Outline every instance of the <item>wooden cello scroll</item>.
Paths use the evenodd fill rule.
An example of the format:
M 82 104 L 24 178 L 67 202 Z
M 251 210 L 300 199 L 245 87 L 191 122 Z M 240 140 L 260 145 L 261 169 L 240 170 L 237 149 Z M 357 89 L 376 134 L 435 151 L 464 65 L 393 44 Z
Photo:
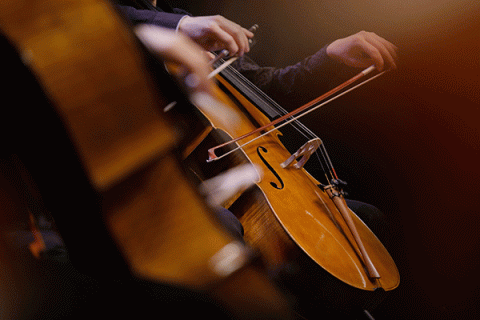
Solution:
M 92 212 L 99 212 L 108 236 L 112 238 L 134 277 L 154 283 L 174 285 L 204 293 L 223 306 L 234 319 L 291 319 L 289 304 L 280 292 L 253 263 L 248 248 L 228 234 L 215 219 L 213 211 L 206 204 L 188 179 L 180 163 L 177 148 L 180 141 L 180 130 L 159 112 L 168 102 L 155 88 L 154 82 L 147 72 L 147 65 L 142 50 L 131 31 L 109 3 L 100 0 L 68 1 L 37 0 L 33 1 L 3 1 L 0 5 L 0 25 L 37 79 L 60 117 L 78 158 L 79 165 L 64 163 L 63 171 L 68 175 L 70 167 L 81 167 L 88 181 L 89 199 L 74 195 L 75 186 L 65 179 L 65 185 L 53 185 L 53 190 L 72 189 L 73 206 L 88 203 Z M 105 261 L 100 260 L 91 262 L 101 267 Z M 59 230 L 68 234 L 71 230 Z

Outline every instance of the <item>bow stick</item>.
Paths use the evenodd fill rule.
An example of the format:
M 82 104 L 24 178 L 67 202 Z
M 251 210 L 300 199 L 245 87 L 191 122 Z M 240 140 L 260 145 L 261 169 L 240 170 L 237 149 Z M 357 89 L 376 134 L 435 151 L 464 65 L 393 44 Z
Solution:
M 319 103 L 364 77 L 373 71 L 376 68 L 372 65 L 338 86 L 332 89 L 326 93 L 289 113 L 271 122 L 248 133 L 236 138 L 214 147 L 208 149 L 208 157 L 207 162 L 216 161 L 241 148 L 267 134 L 284 126 L 315 110 L 332 101 L 357 88 L 378 77 L 385 73 L 387 71 L 384 71 L 362 82 L 353 87 L 322 103 Z M 273 126 L 291 117 L 294 117 L 281 125 L 272 129 L 242 145 L 219 156 L 215 155 L 215 150 L 246 138 L 269 127 Z M 301 115 L 297 115 L 304 111 Z M 311 108 L 310 111 L 306 109 Z

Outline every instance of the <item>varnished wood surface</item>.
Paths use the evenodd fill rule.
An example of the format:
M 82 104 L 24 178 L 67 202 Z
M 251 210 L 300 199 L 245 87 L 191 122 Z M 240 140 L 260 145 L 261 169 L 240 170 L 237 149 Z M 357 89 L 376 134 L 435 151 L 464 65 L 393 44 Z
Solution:
M 399 273 L 393 260 L 383 245 L 358 217 L 354 217 L 355 224 L 375 265 L 381 276 L 380 280 L 371 279 L 366 272 L 360 252 L 343 218 L 327 194 L 315 185 L 315 180 L 303 169 L 281 168 L 280 164 L 290 156 L 278 138 L 279 132 L 274 132 L 247 145 L 237 153 L 244 153 L 251 162 L 265 168 L 265 160 L 274 170 L 264 169 L 264 177 L 257 185 L 262 192 L 273 216 L 265 226 L 260 222 L 262 218 L 253 212 L 244 216 L 242 222 L 246 224 L 246 237 L 265 254 L 272 266 L 279 263 L 278 258 L 283 253 L 277 248 L 271 248 L 272 244 L 259 245 L 258 239 L 263 237 L 262 232 L 268 232 L 266 225 L 278 223 L 286 234 L 312 259 L 320 266 L 335 277 L 351 286 L 364 290 L 372 291 L 380 287 L 386 290 L 392 290 L 399 285 Z M 221 126 L 222 122 L 217 120 L 215 115 L 206 112 L 206 117 L 219 129 L 234 137 L 240 136 L 255 129 L 255 124 L 250 121 L 253 117 L 256 123 L 261 125 L 269 123 L 268 119 L 256 109 L 253 105 L 221 78 L 219 80 L 233 95 L 252 116 L 247 116 L 239 110 L 232 111 L 237 120 L 238 125 L 231 125 L 227 128 Z M 227 104 L 232 103 L 226 94 L 220 92 L 219 96 Z M 247 142 L 257 135 L 238 142 L 238 144 Z M 272 187 L 272 183 L 278 186 L 282 185 L 283 180 L 283 188 Z M 215 170 L 206 165 L 204 170 Z M 277 238 L 280 233 L 276 230 Z M 278 241 L 270 238 L 272 242 Z

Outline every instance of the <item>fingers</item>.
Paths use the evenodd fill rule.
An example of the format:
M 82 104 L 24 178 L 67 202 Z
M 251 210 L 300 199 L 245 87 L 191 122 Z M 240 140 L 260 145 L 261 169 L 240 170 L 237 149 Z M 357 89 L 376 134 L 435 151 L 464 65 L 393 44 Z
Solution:
M 366 32 L 364 35 L 365 40 L 370 46 L 366 45 L 366 52 L 373 61 L 378 70 L 383 70 L 384 68 L 391 69 L 396 69 L 396 64 L 397 56 L 396 52 L 397 48 L 393 44 L 381 37 L 380 37 L 374 33 Z
M 208 51 L 204 51 L 205 55 L 207 56 L 207 60 L 210 62 L 211 60 L 215 59 L 216 56 L 212 53 Z
M 223 17 L 223 16 L 218 15 L 211 18 L 217 23 L 213 25 L 215 29 L 219 36 L 219 38 L 223 40 L 225 45 L 231 56 L 236 55 L 242 56 L 245 53 L 250 51 L 249 39 L 253 37 L 253 33 L 237 24 Z
M 349 66 L 361 68 L 362 67 L 367 67 L 373 64 L 380 71 L 386 68 L 389 69 L 396 69 L 397 54 L 396 53 L 397 47 L 388 41 L 372 32 L 362 31 L 351 36 L 333 41 L 327 48 L 327 54 L 332 58 Z
M 250 51 L 249 39 L 253 37 L 253 33 L 237 24 L 219 15 L 214 16 L 196 17 L 187 17 L 181 21 L 178 29 L 194 40 L 205 49 L 211 51 L 215 51 L 224 49 L 228 50 L 230 55 L 242 55 L 245 53 Z
M 243 44 L 239 38 L 234 38 L 232 34 L 229 33 L 217 25 L 214 25 L 211 30 L 212 34 L 216 37 L 215 46 L 209 49 L 213 51 L 224 49 L 228 50 L 229 55 L 234 55 L 241 50 L 245 50 Z
M 162 28 L 151 25 L 140 25 L 135 28 L 135 32 L 137 36 L 141 41 L 152 53 L 168 63 L 173 63 L 179 66 L 177 72 L 179 76 L 184 78 L 185 85 L 191 89 L 198 89 L 207 92 L 213 92 L 213 83 L 208 78 L 209 71 L 207 55 L 205 55 L 204 50 L 184 35 Z

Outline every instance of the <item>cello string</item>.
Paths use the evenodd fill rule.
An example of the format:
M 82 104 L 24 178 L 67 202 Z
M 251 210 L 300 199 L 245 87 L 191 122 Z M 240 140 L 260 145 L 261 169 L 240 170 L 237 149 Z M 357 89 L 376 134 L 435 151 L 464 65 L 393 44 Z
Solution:
M 320 147 L 314 151 L 316 158 L 322 169 L 325 174 L 330 173 L 330 179 L 326 176 L 328 184 L 332 179 L 339 179 L 324 144 L 321 139 L 321 143 Z M 307 139 L 311 138 L 315 138 L 319 139 L 317 135 L 300 121 L 297 119 L 314 110 L 310 110 L 304 114 L 294 117 L 288 118 L 293 120 L 291 124 L 297 131 Z M 384 71 L 368 79 L 367 79 L 351 88 L 342 92 L 342 91 L 336 96 L 330 100 L 327 101 L 323 104 L 326 104 L 340 96 L 357 88 L 370 81 L 371 81 L 385 73 L 387 71 Z M 280 114 L 284 115 L 289 112 L 280 105 L 271 99 L 262 91 L 254 85 L 252 85 L 259 93 L 261 93 L 271 100 L 273 106 Z M 316 109 L 322 105 L 318 105 L 311 108 Z M 363 72 L 375 67 L 372 66 L 368 68 Z M 237 70 L 233 69 L 239 76 L 240 74 Z M 325 170 L 324 165 L 324 162 L 328 170 Z M 284 125 L 279 125 L 277 129 L 283 126 Z M 246 83 L 249 81 L 245 79 Z
M 222 64 L 216 68 L 211 72 L 209 73 L 207 78 L 210 79 L 214 77 L 216 75 L 221 72 L 228 67 L 234 62 L 238 59 L 238 56 L 235 56 L 228 59 L 229 60 L 224 60 Z
M 242 89 L 244 90 L 246 89 L 266 103 L 282 116 L 288 113 L 288 112 L 269 96 L 266 94 L 239 72 L 239 71 L 232 67 L 227 67 L 224 62 L 217 69 L 223 68 L 218 73 L 223 70 L 223 74 L 228 73 L 237 78 L 241 79 Z M 327 151 L 323 147 L 322 157 L 320 157 L 318 149 L 314 153 L 316 158 L 322 170 L 326 176 L 327 182 L 329 181 L 328 172 L 333 178 L 332 171 L 328 164 L 332 162 L 327 161 L 328 157 L 328 153 L 326 156 L 323 153 Z M 292 122 L 292 127 L 302 136 L 307 140 L 314 138 L 319 138 L 313 132 L 300 121 L 297 120 Z M 325 159 L 324 160 L 323 163 L 321 158 Z
M 256 86 L 244 76 L 237 70 L 232 67 L 228 67 L 224 72 L 233 73 L 235 77 L 240 78 L 244 87 L 248 87 L 247 89 L 253 94 L 268 104 L 272 108 L 281 115 L 289 113 L 275 101 Z M 292 125 L 302 136 L 308 140 L 314 138 L 319 138 L 315 134 L 299 121 L 293 121 Z
M 306 110 L 302 113 L 296 116 L 290 118 L 290 120 L 286 121 L 274 128 L 243 144 L 238 146 L 238 147 L 227 152 L 221 155 L 216 157 L 217 160 L 233 152 L 266 135 L 273 131 L 285 126 L 312 112 L 325 105 L 331 102 L 365 84 L 375 79 L 387 71 L 384 71 L 344 91 L 329 99 L 317 104 Z
M 318 138 L 313 132 L 297 119 L 306 115 L 324 105 L 353 90 L 383 74 L 386 71 L 384 71 L 342 92 L 330 99 L 310 108 L 299 115 L 290 117 L 285 122 L 273 129 L 248 142 L 219 157 L 222 157 L 256 140 L 262 136 L 267 134 L 288 124 L 289 124 L 305 137 Z M 244 89 L 249 89 L 251 94 L 254 94 L 257 99 L 261 99 L 262 102 L 267 103 L 269 107 L 284 115 L 287 111 L 247 79 L 231 66 L 230 66 L 223 72 L 227 74 L 227 69 L 230 73 L 234 73 L 236 78 L 240 78 L 244 82 L 236 83 Z M 338 179 L 325 147 L 315 151 L 317 159 L 325 173 L 328 171 L 332 177 Z M 317 152 L 321 153 L 328 170 L 326 171 Z M 365 72 L 374 68 L 373 66 L 372 66 L 364 71 Z
M 247 88 L 253 94 L 269 104 L 269 106 L 276 110 L 279 114 L 283 115 L 289 113 L 270 97 L 261 90 L 247 79 L 237 70 L 232 67 L 227 68 L 223 73 L 233 73 L 236 78 L 242 79 L 242 82 L 240 82 L 244 88 L 243 89 Z M 329 180 L 328 175 L 332 178 L 334 178 L 334 174 L 331 172 L 334 172 L 330 159 L 326 151 L 325 146 L 323 148 L 314 152 L 316 157 L 317 161 L 325 175 L 327 183 L 327 185 Z M 291 125 L 298 133 L 308 140 L 314 138 L 318 138 L 318 136 L 314 133 L 300 121 L 294 120 Z
M 253 94 L 265 102 L 276 111 L 282 115 L 289 113 L 283 108 L 275 101 L 261 90 L 237 70 L 231 66 L 230 66 L 223 71 L 224 72 L 233 73 L 235 77 L 241 79 L 243 86 L 249 90 Z M 298 129 L 305 138 L 318 138 L 310 131 L 300 122 L 295 122 Z

